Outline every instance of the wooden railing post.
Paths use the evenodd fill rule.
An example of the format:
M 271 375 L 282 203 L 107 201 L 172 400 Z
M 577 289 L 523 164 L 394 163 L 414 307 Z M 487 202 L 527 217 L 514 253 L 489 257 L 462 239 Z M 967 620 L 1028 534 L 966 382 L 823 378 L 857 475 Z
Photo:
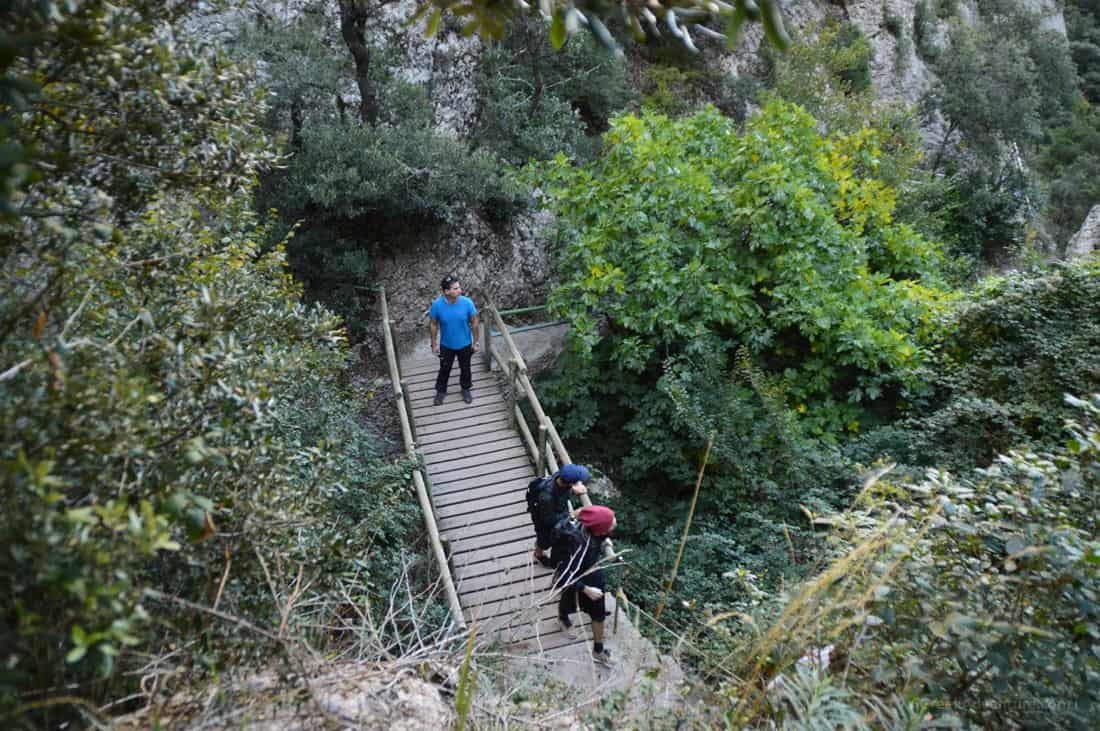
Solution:
M 548 470 L 551 472 L 556 472 L 561 468 L 554 454 L 550 444 L 547 442 L 543 448 L 546 455 L 548 466 Z
M 411 397 L 409 395 L 407 383 L 402 379 L 400 382 L 400 387 L 401 395 L 405 404 L 406 412 L 411 415 L 413 413 L 411 401 Z M 413 441 L 415 444 L 419 444 L 419 438 L 417 433 L 415 421 L 410 419 L 410 429 Z
M 517 390 L 518 369 L 516 360 L 513 358 L 508 361 L 509 381 L 508 408 L 509 423 L 511 428 L 516 428 L 516 417 L 515 415 L 517 407 Z
M 538 458 L 536 472 L 537 476 L 541 477 L 547 473 L 546 467 L 547 465 L 546 455 L 547 437 L 548 431 L 545 424 L 540 423 L 538 426 Z
M 420 465 L 422 461 L 413 436 L 407 393 L 398 368 L 393 333 L 393 324 L 389 317 L 385 291 L 384 287 L 379 287 L 384 340 L 388 367 L 396 398 L 400 424 L 407 455 L 416 462 L 417 466 L 412 473 L 413 483 L 429 537 L 429 543 L 439 568 L 441 579 L 453 619 L 458 627 L 465 629 L 466 624 L 452 576 L 449 560 L 438 530 L 434 509 Z
M 533 465 L 537 464 L 538 460 L 539 449 L 531 433 L 523 414 L 517 406 L 513 410 L 515 420 L 528 451 L 531 461 Z
M 492 351 L 491 332 L 490 317 L 484 317 L 481 322 L 482 328 L 482 346 L 484 357 L 485 371 L 491 371 L 492 367 Z M 489 304 L 489 309 L 493 306 Z

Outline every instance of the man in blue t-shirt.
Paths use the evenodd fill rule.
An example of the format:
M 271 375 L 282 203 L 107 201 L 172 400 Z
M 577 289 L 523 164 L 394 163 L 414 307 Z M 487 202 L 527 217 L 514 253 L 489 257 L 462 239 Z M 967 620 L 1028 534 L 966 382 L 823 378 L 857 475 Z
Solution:
M 431 348 L 440 358 L 440 367 L 436 381 L 436 392 L 433 405 L 443 404 L 453 363 L 457 355 L 460 369 L 460 384 L 463 400 L 468 404 L 472 402 L 472 383 L 471 362 L 472 354 L 478 350 L 478 317 L 476 307 L 471 299 L 462 295 L 458 279 L 451 274 L 441 280 L 442 295 L 433 301 L 429 312 L 430 322 Z

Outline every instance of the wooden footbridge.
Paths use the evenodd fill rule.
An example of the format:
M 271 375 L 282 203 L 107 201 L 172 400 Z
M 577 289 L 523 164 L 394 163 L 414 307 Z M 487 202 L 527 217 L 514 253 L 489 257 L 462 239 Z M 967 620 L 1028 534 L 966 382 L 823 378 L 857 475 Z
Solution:
M 473 404 L 465 404 L 458 389 L 458 366 L 453 367 L 448 395 L 442 405 L 433 406 L 434 385 L 439 366 L 438 357 L 397 357 L 393 330 L 383 290 L 381 297 L 385 346 L 406 448 L 424 464 L 413 477 L 436 559 L 439 564 L 452 614 L 459 625 L 475 625 L 479 640 L 526 645 L 529 652 L 554 651 L 583 642 L 588 631 L 577 632 L 578 640 L 561 633 L 556 621 L 556 596 L 552 586 L 552 572 L 533 561 L 534 533 L 526 508 L 525 489 L 534 476 L 548 474 L 571 461 L 556 429 L 543 410 L 527 374 L 525 362 L 505 324 L 501 313 L 491 303 L 482 308 L 481 358 L 474 358 Z M 535 425 L 532 430 L 520 402 L 525 402 Z

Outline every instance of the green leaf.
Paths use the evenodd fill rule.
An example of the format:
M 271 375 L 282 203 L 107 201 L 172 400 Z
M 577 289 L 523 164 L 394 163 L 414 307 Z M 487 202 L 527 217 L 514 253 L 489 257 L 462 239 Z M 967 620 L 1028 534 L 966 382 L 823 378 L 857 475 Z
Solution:
M 567 39 L 565 19 L 565 8 L 559 7 L 555 12 L 552 18 L 550 29 L 550 40 L 554 49 L 559 50 L 563 47 Z
M 424 33 L 425 38 L 432 38 L 436 33 L 442 17 L 442 9 L 437 8 L 428 19 Z

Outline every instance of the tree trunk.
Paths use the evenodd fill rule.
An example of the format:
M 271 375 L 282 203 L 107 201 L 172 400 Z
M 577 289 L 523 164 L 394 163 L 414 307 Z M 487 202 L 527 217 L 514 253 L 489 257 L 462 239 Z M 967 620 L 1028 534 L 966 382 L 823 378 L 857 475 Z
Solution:
M 302 145 L 302 130 L 304 121 L 304 117 L 302 103 L 300 98 L 297 97 L 292 100 L 290 108 L 291 128 L 291 133 L 290 142 L 292 147 L 301 151 Z
M 354 60 L 356 81 L 361 97 L 359 112 L 360 121 L 373 127 L 377 123 L 378 105 L 375 89 L 369 75 L 371 59 L 371 52 L 365 41 L 365 26 L 368 15 L 367 0 L 339 0 L 341 35 Z
M 931 168 L 931 173 L 934 177 L 939 169 L 947 145 L 956 128 L 956 124 L 952 121 L 949 125 L 943 137 L 939 146 Z

